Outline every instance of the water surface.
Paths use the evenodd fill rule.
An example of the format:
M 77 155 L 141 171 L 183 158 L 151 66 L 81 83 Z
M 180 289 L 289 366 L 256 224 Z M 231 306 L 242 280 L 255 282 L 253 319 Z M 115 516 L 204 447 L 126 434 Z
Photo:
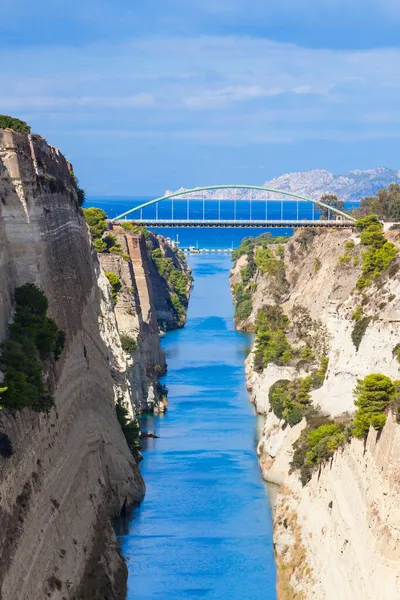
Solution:
M 147 487 L 146 497 L 140 507 L 134 512 L 120 541 L 129 569 L 128 600 L 188 600 L 198 598 L 210 600 L 275 600 L 275 568 L 273 555 L 271 514 L 267 491 L 259 472 L 255 450 L 257 431 L 257 420 L 249 403 L 245 385 L 244 360 L 251 341 L 249 336 L 234 330 L 232 318 L 233 310 L 228 281 L 230 257 L 221 255 L 195 255 L 188 258 L 195 279 L 186 328 L 166 334 L 163 342 L 169 369 L 164 381 L 169 389 L 169 409 L 164 417 L 146 417 L 142 422 L 142 429 L 155 431 L 160 439 L 148 440 L 141 468 Z

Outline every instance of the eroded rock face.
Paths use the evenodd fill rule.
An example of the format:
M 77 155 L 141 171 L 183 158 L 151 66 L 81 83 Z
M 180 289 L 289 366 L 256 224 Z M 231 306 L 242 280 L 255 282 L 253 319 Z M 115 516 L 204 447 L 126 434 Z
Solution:
M 142 498 L 144 485 L 136 464 L 128 448 L 116 418 L 114 403 L 114 383 L 109 363 L 116 360 L 113 349 L 107 340 L 117 336 L 107 299 L 97 282 L 103 278 L 99 265 L 92 254 L 85 222 L 77 205 L 76 191 L 70 173 L 71 167 L 60 153 L 39 137 L 0 130 L 0 339 L 4 339 L 11 314 L 14 288 L 30 281 L 42 288 L 49 301 L 49 313 L 66 335 L 66 346 L 59 361 L 48 367 L 47 377 L 54 392 L 56 406 L 48 415 L 31 413 L 27 408 L 15 418 L 0 412 L 1 431 L 9 436 L 15 453 L 9 458 L 0 457 L 0 595 L 3 600 L 61 599 L 122 598 L 125 567 L 116 547 L 111 518 L 117 516 L 122 506 Z M 102 326 L 107 335 L 100 336 L 99 319 L 106 314 L 109 323 Z M 95 563 L 97 596 L 89 579 Z
M 399 484 L 400 429 L 391 413 L 380 436 L 371 428 L 366 444 L 356 439 L 336 453 L 332 461 L 313 474 L 310 482 L 302 486 L 297 472 L 289 474 L 294 444 L 305 425 L 304 421 L 294 427 L 285 426 L 270 410 L 268 394 L 271 387 L 277 380 L 304 377 L 305 373 L 292 365 L 280 367 L 271 363 L 259 374 L 253 368 L 254 350 L 247 360 L 246 369 L 249 392 L 258 412 L 266 415 L 265 428 L 258 447 L 259 460 L 264 478 L 282 486 L 274 508 L 275 542 L 278 571 L 278 590 L 280 600 L 391 600 L 400 596 L 399 513 Z M 382 373 L 394 379 L 399 379 L 399 366 L 394 350 L 400 339 L 400 293 L 399 258 L 393 263 L 393 267 L 368 288 L 365 296 L 353 291 L 361 270 L 359 239 L 353 231 L 320 232 L 304 247 L 299 243 L 300 231 L 286 244 L 284 259 L 289 291 L 279 304 L 289 317 L 294 305 L 304 306 L 312 318 L 321 320 L 329 334 L 329 365 L 323 386 L 311 392 L 313 404 L 320 406 L 325 413 L 336 417 L 355 410 L 353 392 L 357 379 L 372 373 Z M 264 303 L 271 304 L 271 288 L 274 284 L 268 276 L 257 273 L 255 277 L 256 289 L 253 299 L 253 310 L 245 326 L 250 328 Z M 353 315 L 360 304 L 364 315 L 371 319 L 357 352 L 351 337 L 355 323 Z M 345 242 L 354 242 L 349 261 L 339 260 L 345 253 Z M 233 272 L 232 283 L 239 278 L 240 263 Z M 389 238 L 398 245 L 397 233 L 388 233 Z

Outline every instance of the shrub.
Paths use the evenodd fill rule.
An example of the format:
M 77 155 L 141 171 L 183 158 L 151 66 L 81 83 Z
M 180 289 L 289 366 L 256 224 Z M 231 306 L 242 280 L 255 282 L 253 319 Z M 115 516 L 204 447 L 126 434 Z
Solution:
M 314 272 L 315 274 L 318 273 L 321 267 L 321 263 L 320 259 L 316 258 L 315 257 L 314 266 Z
M 293 350 L 287 338 L 285 330 L 289 322 L 288 316 L 284 315 L 281 308 L 276 306 L 266 305 L 258 312 L 256 323 L 255 352 L 257 359 L 257 365 L 263 364 L 264 368 L 271 362 L 280 365 L 288 364 L 291 360 L 293 355 Z M 260 354 L 263 358 L 261 364 Z
M 351 259 L 351 257 L 346 251 L 345 254 L 339 257 L 338 264 L 338 266 L 343 266 L 349 263 Z
M 393 349 L 392 353 L 393 357 L 395 357 L 398 362 L 400 363 L 400 343 L 397 343 Z
M 106 229 L 106 225 L 107 215 L 102 209 L 91 207 L 83 210 L 83 214 L 87 224 L 88 224 L 91 235 L 94 240 L 101 238 L 104 233 Z
M 279 419 L 284 419 L 291 427 L 300 422 L 309 410 L 311 397 L 310 395 L 312 380 L 311 376 L 304 378 L 299 378 L 292 381 L 286 380 L 280 380 L 271 386 L 269 393 L 270 408 Z
M 136 350 L 137 346 L 136 339 L 128 335 L 122 334 L 121 334 L 120 338 L 123 351 L 129 354 L 134 354 Z
M 58 329 L 54 320 L 46 316 L 48 305 L 47 299 L 43 292 L 33 284 L 26 284 L 15 290 L 15 309 L 14 320 L 9 329 L 9 335 L 1 347 L 0 368 L 4 374 L 3 384 L 1 396 L 1 405 L 14 413 L 28 406 L 38 412 L 48 412 L 54 404 L 54 400 L 48 390 L 43 377 L 43 361 L 53 357 L 56 361 L 60 356 L 65 345 L 65 334 Z
M 164 256 L 160 248 L 157 248 L 151 252 L 151 258 L 159 274 L 168 284 L 171 291 L 170 301 L 171 303 L 171 307 L 180 325 L 184 322 L 186 315 L 186 309 L 188 302 L 188 298 L 190 283 L 190 276 L 177 269 L 172 259 Z
M 271 386 L 268 394 L 269 400 L 270 408 L 277 418 L 282 419 L 284 410 L 286 406 L 290 400 L 290 395 L 288 389 L 290 382 L 289 380 L 279 380 Z
M 244 298 L 240 303 L 236 304 L 234 319 L 236 323 L 242 321 L 246 319 L 251 316 L 253 305 L 252 306 L 252 301 L 253 300 Z
M 146 241 L 149 241 L 151 237 L 151 234 L 149 230 L 148 230 L 143 226 L 141 226 L 135 225 L 130 222 L 120 222 L 119 225 L 125 230 L 139 235 L 143 235 Z
M 0 115 L 0 129 L 7 129 L 5 128 L 11 129 L 17 132 L 27 133 L 31 133 L 31 128 L 26 122 L 14 117 L 6 115 Z
M 356 321 L 360 321 L 363 316 L 363 307 L 360 305 L 358 305 L 356 309 L 353 313 L 352 315 L 352 319 Z
M 79 181 L 75 175 L 73 171 L 71 171 L 70 174 L 71 178 L 77 194 L 77 202 L 79 207 L 82 207 L 85 201 L 85 196 L 86 196 L 85 192 L 79 185 Z
M 115 304 L 117 303 L 118 299 L 118 293 L 120 290 L 122 285 L 120 280 L 116 273 L 110 272 L 105 272 L 105 275 L 109 281 L 110 284 L 112 289 L 112 295 L 114 303 Z
M 389 377 L 381 374 L 371 374 L 366 376 L 363 380 L 358 380 L 354 393 L 356 398 L 355 403 L 357 409 L 354 420 L 353 435 L 359 438 L 366 438 L 368 434 L 370 426 L 374 427 L 377 430 L 381 430 L 386 422 L 386 416 L 385 412 L 394 398 L 396 393 L 396 387 Z
M 288 241 L 288 237 L 280 236 L 274 237 L 270 232 L 266 232 L 254 238 L 253 236 L 246 238 L 244 238 L 238 248 L 234 250 L 231 255 L 233 261 L 235 262 L 243 255 L 248 254 L 253 251 L 256 246 L 266 247 L 271 244 L 284 244 Z
M 256 272 L 257 268 L 256 265 L 254 258 L 254 252 L 255 251 L 251 250 L 248 255 L 247 260 L 247 265 L 241 269 L 241 279 L 243 284 L 246 285 L 248 284 Z
M 186 315 L 186 311 L 177 293 L 172 293 L 171 297 L 170 298 L 172 307 L 176 317 L 179 324 L 183 323 Z
M 128 445 L 132 453 L 136 454 L 140 446 L 140 427 L 137 419 L 130 419 L 128 410 L 124 404 L 123 399 L 119 397 L 116 404 L 116 412 L 117 418 Z
M 329 363 L 329 359 L 327 356 L 323 356 L 320 361 L 320 366 L 318 370 L 313 372 L 311 376 L 312 376 L 312 388 L 317 389 L 323 386 Z
M 336 423 L 322 415 L 317 415 L 308 425 L 294 445 L 294 452 L 290 467 L 290 473 L 296 470 L 300 470 L 300 478 L 303 486 L 307 484 L 316 468 L 323 463 L 330 460 L 339 447 L 343 446 L 346 440 L 345 424 Z
M 94 246 L 95 250 L 99 253 L 106 253 L 107 251 L 107 245 L 105 241 L 102 240 L 104 239 L 98 238 L 94 240 Z
M 306 363 L 310 363 L 314 361 L 316 357 L 311 348 L 309 345 L 306 345 L 301 348 L 300 353 L 300 358 L 302 362 Z
M 366 218 L 356 221 L 356 227 L 360 232 L 360 238 L 363 245 L 367 246 L 367 250 L 362 255 L 362 272 L 357 282 L 356 286 L 359 291 L 371 284 L 372 280 L 380 276 L 383 272 L 387 270 L 397 256 L 398 251 L 393 243 L 387 241 L 382 231 L 382 225 L 376 215 L 368 215 Z
M 363 317 L 356 321 L 351 336 L 354 346 L 358 352 L 359 347 L 367 329 L 370 321 L 372 317 Z

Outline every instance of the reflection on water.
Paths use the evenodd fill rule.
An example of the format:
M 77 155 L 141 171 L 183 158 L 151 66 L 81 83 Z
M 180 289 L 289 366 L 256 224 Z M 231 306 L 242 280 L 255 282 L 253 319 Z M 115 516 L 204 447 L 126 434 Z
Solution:
M 119 530 L 122 550 L 129 567 L 128 600 L 184 600 L 201 597 L 210 600 L 275 600 L 275 568 L 273 556 L 271 513 L 267 491 L 259 472 L 255 451 L 264 419 L 255 416 L 247 397 L 243 362 L 251 342 L 250 336 L 234 331 L 232 316 L 233 310 L 228 281 L 230 257 L 218 255 L 189 256 L 195 280 L 187 324 L 184 329 L 168 333 L 162 342 L 167 358 L 169 370 L 163 381 L 169 389 L 169 409 L 163 417 L 146 415 L 141 418 L 142 430 L 154 432 L 160 439 L 143 439 L 143 459 L 141 466 L 147 489 L 146 498 Z

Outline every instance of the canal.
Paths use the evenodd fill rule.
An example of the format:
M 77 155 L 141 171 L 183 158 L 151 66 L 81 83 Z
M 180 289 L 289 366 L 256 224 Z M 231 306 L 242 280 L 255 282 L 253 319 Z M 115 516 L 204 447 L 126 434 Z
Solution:
M 162 341 L 168 364 L 168 373 L 163 381 L 169 389 L 169 409 L 164 417 L 142 417 L 142 429 L 156 432 L 160 439 L 147 440 L 141 468 L 147 487 L 146 497 L 130 518 L 119 538 L 129 571 L 127 600 L 187 600 L 198 598 L 210 600 L 275 600 L 275 567 L 273 553 L 271 511 L 266 487 L 261 478 L 256 457 L 257 432 L 260 425 L 248 400 L 245 384 L 244 360 L 251 341 L 250 336 L 235 331 L 233 323 L 233 309 L 229 285 L 230 256 L 221 255 L 190 255 L 187 260 L 193 271 L 194 284 L 185 328 L 168 333 Z

